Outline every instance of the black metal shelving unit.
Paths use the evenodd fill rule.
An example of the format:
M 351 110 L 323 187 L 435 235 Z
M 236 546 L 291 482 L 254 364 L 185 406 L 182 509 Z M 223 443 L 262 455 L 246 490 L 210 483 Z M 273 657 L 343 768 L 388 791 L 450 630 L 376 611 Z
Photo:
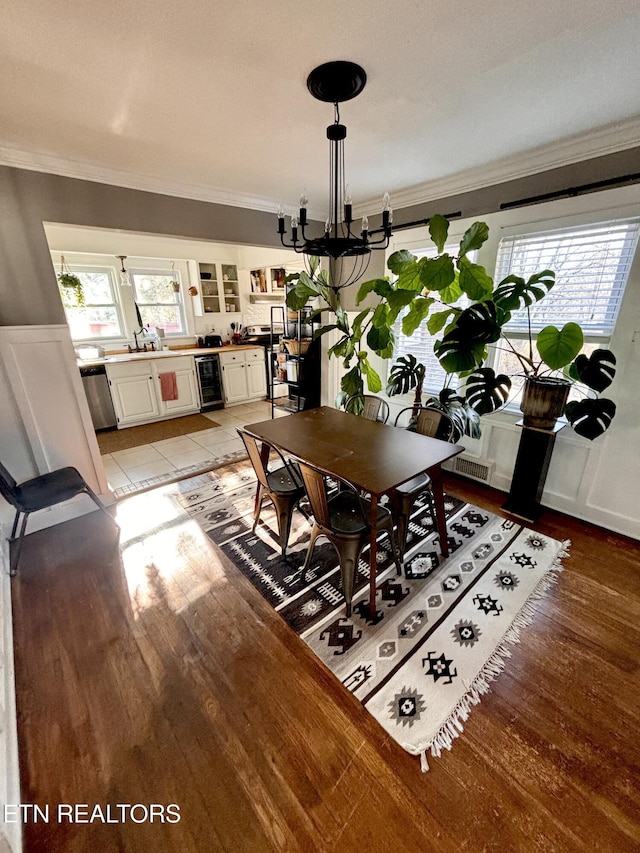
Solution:
M 276 410 L 296 412 L 317 407 L 320 403 L 320 348 L 319 341 L 313 339 L 314 326 L 318 322 L 309 318 L 311 307 L 306 307 L 296 312 L 291 312 L 284 306 L 271 306 L 269 366 L 271 411 L 272 419 Z M 274 390 L 286 386 L 286 395 L 277 397 Z

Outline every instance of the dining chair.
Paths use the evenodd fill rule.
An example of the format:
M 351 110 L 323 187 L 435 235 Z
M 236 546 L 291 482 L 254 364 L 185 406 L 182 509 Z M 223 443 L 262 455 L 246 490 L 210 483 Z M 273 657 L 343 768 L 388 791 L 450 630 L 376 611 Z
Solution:
M 404 556 L 411 510 L 418 497 L 425 491 L 428 495 L 431 513 L 435 522 L 435 511 L 431 489 L 431 478 L 427 473 L 422 473 L 400 485 L 388 493 L 389 507 L 396 526 L 396 535 L 400 554 Z M 423 435 L 449 442 L 454 440 L 454 423 L 448 415 L 438 409 L 429 407 L 420 407 L 416 410 L 412 407 L 401 410 L 396 418 L 394 426 L 406 428 Z
M 13 578 L 17 574 L 19 558 L 29 516 L 33 512 L 48 508 L 71 499 L 82 493 L 86 493 L 117 527 L 118 525 L 100 499 L 89 486 L 75 467 L 64 467 L 19 483 L 0 462 L 0 493 L 16 511 L 10 541 L 14 539 L 21 514 L 23 518 L 15 550 L 10 559 L 10 574 Z
M 346 616 L 351 616 L 353 592 L 358 561 L 361 550 L 369 540 L 371 528 L 370 521 L 371 502 L 361 496 L 352 484 L 333 475 L 329 475 L 301 461 L 299 466 L 314 521 L 307 553 L 302 572 L 303 580 L 310 565 L 316 540 L 321 534 L 330 541 L 339 556 L 343 592 L 346 603 Z M 387 508 L 378 505 L 376 528 L 389 536 L 398 575 L 402 572 L 400 557 L 394 537 L 392 516 Z M 328 479 L 340 486 L 337 490 L 328 486 Z
M 374 395 L 353 395 L 346 401 L 345 408 L 346 411 L 363 417 L 369 420 L 385 423 L 388 421 L 390 411 L 388 403 L 381 397 Z
M 275 507 L 277 518 L 279 539 L 283 558 L 286 557 L 286 552 L 294 509 L 305 493 L 301 475 L 297 464 L 286 460 L 276 447 L 263 441 L 259 448 L 257 439 L 239 427 L 237 431 L 244 444 L 258 481 L 255 499 L 253 529 L 255 531 L 261 512 L 263 497 L 268 497 Z M 269 460 L 272 452 L 281 464 L 274 468 L 269 468 Z

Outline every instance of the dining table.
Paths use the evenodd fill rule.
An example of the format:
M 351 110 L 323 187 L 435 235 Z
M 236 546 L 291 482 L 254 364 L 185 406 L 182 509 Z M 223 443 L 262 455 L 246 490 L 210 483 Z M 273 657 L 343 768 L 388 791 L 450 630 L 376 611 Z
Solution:
M 360 417 L 328 406 L 322 406 L 244 426 L 245 430 L 267 446 L 271 444 L 287 455 L 344 480 L 370 496 L 370 545 L 369 612 L 374 619 L 376 611 L 376 595 L 377 519 L 379 500 L 392 489 L 422 473 L 430 475 L 440 549 L 444 557 L 448 556 L 448 549 L 442 478 L 442 463 L 463 452 L 463 446 Z

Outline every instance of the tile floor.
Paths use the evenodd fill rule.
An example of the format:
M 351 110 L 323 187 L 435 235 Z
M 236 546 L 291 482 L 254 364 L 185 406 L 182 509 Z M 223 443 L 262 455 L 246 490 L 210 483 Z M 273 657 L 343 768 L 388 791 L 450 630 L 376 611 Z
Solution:
M 196 474 L 209 468 L 233 461 L 244 451 L 244 446 L 236 431 L 237 427 L 271 418 L 271 404 L 266 401 L 258 401 L 203 414 L 219 425 L 209 430 L 204 430 L 150 444 L 106 454 L 102 457 L 109 485 L 117 498 Z M 277 413 L 281 416 L 287 413 Z

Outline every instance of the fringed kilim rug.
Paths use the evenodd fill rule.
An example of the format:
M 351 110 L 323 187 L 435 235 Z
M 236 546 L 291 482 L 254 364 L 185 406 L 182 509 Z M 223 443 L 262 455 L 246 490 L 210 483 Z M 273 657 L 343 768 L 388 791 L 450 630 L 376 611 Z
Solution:
M 261 521 L 254 535 L 251 530 L 256 481 L 251 467 L 242 472 L 213 475 L 210 483 L 179 495 L 180 502 L 210 537 L 326 665 L 404 749 L 421 757 L 423 771 L 428 769 L 427 752 L 437 757 L 460 733 L 470 710 L 504 667 L 511 645 L 519 641 L 520 631 L 533 617 L 537 601 L 554 581 L 569 545 L 539 534 L 459 500 L 445 496 L 450 556 L 445 562 L 439 555 L 438 542 L 428 507 L 418 504 L 412 517 L 402 577 L 397 576 L 386 535 L 379 540 L 377 612 L 372 620 L 368 607 L 368 547 L 362 552 L 351 619 L 345 617 L 337 556 L 326 539 L 318 539 L 311 568 L 303 583 L 301 574 L 311 527 L 301 512 L 296 512 L 286 561 L 280 557 L 275 516 L 270 501 L 264 502 Z

